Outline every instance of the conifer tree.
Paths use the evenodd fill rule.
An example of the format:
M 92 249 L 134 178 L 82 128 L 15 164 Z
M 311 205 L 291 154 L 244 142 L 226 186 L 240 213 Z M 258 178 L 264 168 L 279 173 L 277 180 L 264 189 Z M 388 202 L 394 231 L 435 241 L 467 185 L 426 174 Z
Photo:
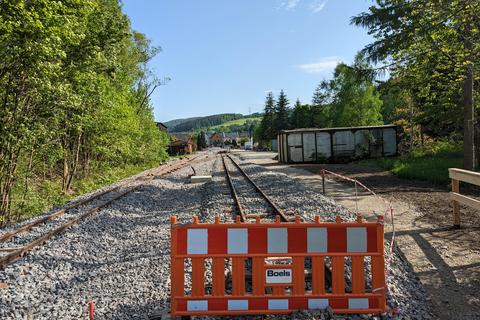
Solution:
M 268 92 L 265 102 L 264 114 L 261 122 L 259 132 L 260 130 L 260 139 L 267 141 L 271 139 L 275 136 L 274 128 L 275 112 L 275 100 L 272 92 Z
M 289 101 L 286 95 L 283 90 L 281 90 L 277 102 L 275 106 L 274 131 L 274 135 L 276 136 L 280 130 L 284 130 L 289 128 Z
M 312 114 L 311 107 L 307 104 L 302 105 L 299 99 L 297 99 L 293 109 L 290 123 L 290 127 L 295 128 L 308 128 L 313 126 L 312 118 Z

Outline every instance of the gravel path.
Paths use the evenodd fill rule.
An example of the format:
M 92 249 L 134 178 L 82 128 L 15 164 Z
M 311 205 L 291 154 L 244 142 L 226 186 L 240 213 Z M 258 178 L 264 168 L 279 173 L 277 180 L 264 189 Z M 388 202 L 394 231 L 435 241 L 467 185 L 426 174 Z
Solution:
M 86 319 L 88 302 L 96 301 L 96 319 L 146 319 L 149 315 L 168 309 L 169 291 L 169 273 L 170 215 L 176 215 L 181 223 L 191 221 L 193 215 L 199 215 L 202 221 L 211 222 L 217 214 L 223 220 L 232 220 L 234 205 L 229 191 L 220 157 L 211 156 L 208 161 L 193 165 L 198 175 L 212 174 L 212 181 L 204 184 L 190 184 L 188 179 L 193 170 L 189 167 L 166 176 L 152 180 L 143 187 L 113 203 L 102 211 L 57 237 L 0 272 L 0 282 L 8 283 L 8 288 L 0 290 L 0 319 Z M 344 208 L 285 175 L 273 173 L 259 166 L 243 164 L 245 170 L 286 212 L 295 208 L 293 212 L 309 220 L 318 213 L 326 221 L 334 220 L 337 214 L 346 219 L 352 219 L 353 215 Z M 404 262 L 395 255 L 388 287 L 393 294 L 389 296 L 389 305 L 400 307 L 402 319 L 428 319 L 428 311 L 423 303 L 422 290 Z M 328 314 L 313 313 L 295 313 L 295 318 L 329 318 Z

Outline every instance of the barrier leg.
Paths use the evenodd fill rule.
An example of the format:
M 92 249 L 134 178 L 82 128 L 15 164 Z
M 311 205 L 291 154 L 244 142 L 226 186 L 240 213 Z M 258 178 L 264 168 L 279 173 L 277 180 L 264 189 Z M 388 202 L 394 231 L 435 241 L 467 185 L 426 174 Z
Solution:
M 293 257 L 293 262 L 292 260 L 293 268 L 293 294 L 299 295 L 303 295 L 305 292 L 305 265 L 304 258 L 302 257 Z
M 252 284 L 253 288 L 252 290 L 254 295 L 263 295 L 265 294 L 264 283 L 264 258 L 255 257 L 253 258 L 252 259 Z
M 355 293 L 364 293 L 365 291 L 365 284 L 364 263 L 364 257 L 362 256 L 352 256 L 352 292 Z
M 245 259 L 242 257 L 233 257 L 232 260 L 232 294 L 235 295 L 244 295 L 245 293 Z
M 379 224 L 377 228 L 377 240 L 378 252 L 381 254 L 378 256 L 372 256 L 371 262 L 372 276 L 372 288 L 375 293 L 382 293 L 382 297 L 379 302 L 379 306 L 382 310 L 386 310 L 386 283 L 385 272 L 384 249 L 384 228 L 383 224 Z
M 273 295 L 277 296 L 281 296 L 284 295 L 285 291 L 285 288 L 282 286 L 276 286 L 272 287 L 272 289 Z
M 379 300 L 379 307 L 384 310 L 386 309 L 386 289 L 385 278 L 384 261 L 383 257 L 375 256 L 377 257 L 372 257 L 372 288 L 375 293 L 382 293 L 383 297 Z
M 335 294 L 344 294 L 345 292 L 344 268 L 344 257 L 342 256 L 333 256 L 332 259 L 332 293 Z
M 223 258 L 213 258 L 212 261 L 212 284 L 213 288 L 212 291 L 212 295 L 217 296 L 223 296 L 225 293 L 225 259 Z
M 192 258 L 192 296 L 203 296 L 205 293 L 204 281 L 205 273 L 205 266 L 204 259 L 202 258 Z
M 181 258 L 173 258 L 171 262 L 171 302 L 170 300 L 171 308 L 171 313 L 173 317 L 177 307 L 175 297 L 182 296 L 184 295 L 184 260 Z
M 312 258 L 312 293 L 315 294 L 324 294 L 325 292 L 325 272 L 324 257 L 322 256 L 315 256 L 313 257 Z

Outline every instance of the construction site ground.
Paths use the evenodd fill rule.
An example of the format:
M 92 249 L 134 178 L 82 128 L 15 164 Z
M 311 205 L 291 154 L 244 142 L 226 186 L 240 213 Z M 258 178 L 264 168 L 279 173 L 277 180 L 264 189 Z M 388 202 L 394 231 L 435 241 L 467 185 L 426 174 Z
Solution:
M 400 253 L 410 265 L 425 288 L 433 315 L 437 319 L 480 319 L 480 212 L 465 207 L 461 207 L 461 229 L 452 228 L 452 209 L 447 186 L 441 187 L 422 181 L 402 179 L 376 166 L 359 163 L 318 165 L 320 164 L 301 164 L 295 165 L 278 163 L 275 159 L 276 153 L 240 151 L 241 157 L 253 163 L 262 165 L 271 170 L 285 173 L 308 184 L 313 188 L 322 190 L 322 179 L 319 173 L 322 167 L 338 174 L 355 178 L 382 198 L 374 196 L 353 183 L 326 176 L 326 195 L 354 212 L 358 211 L 368 219 L 372 219 L 377 214 L 385 214 L 386 226 L 386 239 L 391 240 L 393 229 L 392 221 L 386 208 L 385 200 L 393 207 L 395 234 L 395 242 Z M 471 194 L 476 192 L 462 186 L 460 190 L 465 189 Z

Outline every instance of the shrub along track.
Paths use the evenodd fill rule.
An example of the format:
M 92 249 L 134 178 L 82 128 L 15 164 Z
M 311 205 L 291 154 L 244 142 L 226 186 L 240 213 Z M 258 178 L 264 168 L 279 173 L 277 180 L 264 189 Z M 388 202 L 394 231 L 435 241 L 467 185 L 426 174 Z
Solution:
M 42 244 L 74 225 L 79 223 L 88 217 L 96 213 L 116 200 L 140 188 L 142 185 L 156 177 L 168 174 L 185 167 L 195 162 L 200 161 L 206 157 L 200 156 L 196 156 L 191 158 L 179 160 L 144 172 L 132 178 L 126 179 L 112 188 L 107 189 L 97 193 L 92 196 L 70 204 L 63 208 L 13 230 L 6 232 L 0 236 L 0 252 L 6 254 L 0 257 L 0 268 L 4 268 L 5 266 L 14 262 L 36 247 Z M 83 206 L 87 210 L 81 210 Z

